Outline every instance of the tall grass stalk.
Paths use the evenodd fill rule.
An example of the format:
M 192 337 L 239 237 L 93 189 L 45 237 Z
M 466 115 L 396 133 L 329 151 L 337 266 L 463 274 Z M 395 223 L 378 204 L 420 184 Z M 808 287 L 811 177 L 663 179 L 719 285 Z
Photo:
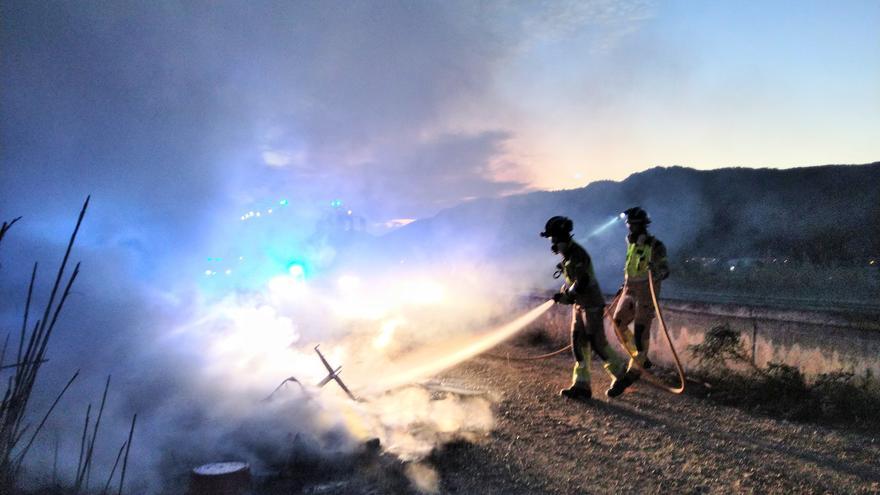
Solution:
M 25 421 L 32 392 L 42 365 L 46 362 L 45 358 L 50 339 L 79 272 L 80 264 L 76 264 L 66 283 L 62 283 L 73 246 L 89 204 L 89 197 L 87 197 L 80 212 L 63 258 L 57 272 L 50 296 L 42 312 L 42 318 L 36 322 L 28 334 L 30 311 L 38 266 L 35 262 L 28 288 L 15 365 L 4 369 L 14 369 L 14 373 L 7 380 L 7 387 L 0 405 L 0 490 L 11 490 L 15 483 L 15 475 L 30 446 L 45 424 L 46 420 L 77 375 L 76 374 L 58 396 L 42 420 L 32 433 L 27 445 L 22 449 L 21 442 L 28 427 Z M 4 223 L 0 227 L 0 243 L 12 227 L 21 217 Z

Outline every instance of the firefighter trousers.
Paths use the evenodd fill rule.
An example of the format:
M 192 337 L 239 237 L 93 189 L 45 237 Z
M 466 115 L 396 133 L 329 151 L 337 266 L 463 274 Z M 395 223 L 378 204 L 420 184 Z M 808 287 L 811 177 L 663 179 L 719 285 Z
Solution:
M 636 281 L 626 280 L 616 306 L 613 312 L 612 318 L 624 334 L 627 340 L 626 344 L 634 355 L 639 365 L 644 365 L 650 346 L 650 330 L 655 314 L 655 310 L 651 296 L 649 281 Z M 627 370 L 638 370 L 631 358 Z M 655 290 L 659 298 L 659 282 L 655 286 Z M 630 323 L 633 323 L 633 330 L 630 334 L 628 328 Z
M 605 334 L 603 320 L 603 306 L 587 308 L 579 304 L 575 304 L 572 311 L 571 340 L 573 354 L 576 361 L 573 372 L 573 386 L 580 387 L 590 387 L 590 370 L 591 350 L 595 352 L 603 362 L 603 366 L 607 373 L 615 378 L 620 378 L 626 370 L 626 361 L 611 348 Z

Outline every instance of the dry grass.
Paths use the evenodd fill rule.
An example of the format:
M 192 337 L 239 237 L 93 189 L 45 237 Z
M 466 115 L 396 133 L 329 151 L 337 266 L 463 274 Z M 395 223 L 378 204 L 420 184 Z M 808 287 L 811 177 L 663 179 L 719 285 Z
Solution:
M 25 435 L 32 426 L 26 422 L 29 402 L 42 365 L 46 362 L 45 357 L 52 334 L 79 271 L 78 262 L 66 283 L 62 285 L 72 248 L 89 203 L 88 197 L 81 210 L 74 230 L 70 237 L 65 254 L 57 272 L 51 293 L 42 313 L 42 318 L 29 327 L 30 310 L 38 267 L 35 262 L 28 288 L 23 318 L 15 361 L 7 371 L 12 370 L 8 378 L 6 391 L 0 404 L 0 487 L 12 487 L 26 454 L 59 401 L 79 374 L 75 373 L 30 435 L 28 442 L 23 442 Z M 10 222 L 5 222 L 0 230 L 1 241 L 20 217 Z M 0 366 L 4 365 L 6 350 L 6 344 L 0 357 Z M 12 332 L 6 338 L 7 343 Z
M 63 258 L 57 271 L 51 293 L 42 312 L 42 317 L 30 326 L 31 308 L 39 264 L 34 264 L 27 292 L 15 359 L 11 364 L 5 362 L 12 331 L 8 331 L 0 356 L 0 373 L 9 373 L 4 378 L 7 383 L 6 390 L 0 403 L 0 493 L 13 493 L 25 458 L 55 408 L 79 375 L 79 371 L 75 372 L 57 396 L 35 427 L 30 421 L 29 403 L 42 366 L 48 361 L 45 357 L 55 328 L 79 272 L 80 264 L 76 265 L 64 283 L 71 252 L 89 204 L 89 197 L 83 204 Z M 108 376 L 95 423 L 90 424 L 91 404 L 88 408 L 81 443 L 79 462 L 73 486 L 68 488 L 54 487 L 55 493 L 80 493 L 88 489 L 93 466 L 92 462 L 110 383 Z M 103 488 L 102 494 L 108 493 L 121 457 L 123 461 L 117 493 L 122 494 L 136 416 L 132 420 L 128 439 L 119 450 L 116 461 Z M 13 225 L 22 217 L 18 217 L 0 225 L 0 244 Z

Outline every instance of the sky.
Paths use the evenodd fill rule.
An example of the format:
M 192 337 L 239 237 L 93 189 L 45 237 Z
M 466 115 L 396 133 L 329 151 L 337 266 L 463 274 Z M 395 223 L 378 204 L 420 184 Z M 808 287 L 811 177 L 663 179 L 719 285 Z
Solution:
M 134 219 L 172 235 L 266 197 L 289 196 L 310 205 L 341 198 L 378 226 L 396 218 L 421 218 L 467 199 L 533 190 L 580 187 L 594 180 L 622 178 L 655 165 L 783 167 L 875 161 L 880 150 L 880 62 L 880 5 L 876 2 L 653 2 L 649 1 L 495 2 L 176 2 L 2 3 L 0 65 L 2 211 L 26 213 L 43 210 L 49 219 L 91 193 L 108 209 L 100 215 L 110 230 Z
M 92 198 L 72 259 L 84 262 L 36 403 L 44 405 L 77 368 L 84 382 L 72 410 L 85 410 L 82 397 L 98 397 L 107 373 L 122 390 L 111 411 L 113 431 L 125 435 L 131 412 L 141 412 L 146 430 L 178 432 L 168 424 L 212 414 L 189 397 L 217 399 L 222 384 L 238 379 L 225 365 L 238 359 L 261 363 L 266 351 L 285 364 L 293 352 L 303 367 L 313 362 L 312 348 L 286 348 L 278 342 L 325 342 L 350 326 L 346 315 L 334 329 L 319 325 L 347 297 L 372 311 L 386 303 L 335 290 L 323 294 L 317 287 L 306 309 L 271 303 L 274 291 L 248 293 L 224 305 L 209 305 L 200 291 L 207 256 L 260 252 L 270 261 L 300 249 L 319 261 L 333 254 L 314 239 L 323 218 L 350 209 L 374 234 L 466 201 L 538 190 L 576 188 L 597 180 L 618 180 L 656 165 L 780 167 L 874 162 L 880 153 L 880 2 L 513 1 L 253 2 L 26 2 L 0 1 L 0 221 L 22 216 L 0 246 L 0 328 L 17 328 L 32 261 L 41 262 L 36 294 L 43 296 L 85 196 Z M 386 273 L 387 284 L 400 292 L 412 329 L 426 316 L 446 330 L 499 315 L 489 287 L 475 267 L 441 274 L 460 285 L 454 310 L 424 311 L 420 297 L 433 294 L 430 275 Z M 253 374 L 256 395 L 289 370 L 280 366 Z M 53 427 L 75 439 L 82 417 L 67 425 L 63 416 Z M 258 223 L 248 212 L 271 209 L 279 224 Z M 228 422 L 250 424 L 266 412 L 238 412 Z M 258 340 L 242 329 L 264 328 L 278 339 Z M 140 444 L 143 453 L 161 453 L 164 440 Z M 404 317 L 382 322 L 381 335 L 393 333 Z M 236 356 L 205 354 L 219 344 Z M 332 360 L 342 362 L 345 345 L 340 341 Z M 204 432 L 178 431 L 186 440 Z

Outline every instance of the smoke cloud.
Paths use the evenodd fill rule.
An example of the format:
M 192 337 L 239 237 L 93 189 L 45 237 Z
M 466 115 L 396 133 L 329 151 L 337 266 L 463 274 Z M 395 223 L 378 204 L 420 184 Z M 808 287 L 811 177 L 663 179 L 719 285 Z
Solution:
M 427 388 L 399 387 L 419 382 L 449 365 L 429 366 L 428 371 L 399 377 L 401 373 L 463 347 L 497 323 L 513 319 L 516 293 L 485 283 L 484 269 L 463 262 L 397 267 L 393 271 L 340 268 L 312 276 L 293 269 L 270 278 L 262 285 L 212 288 L 195 284 L 171 289 L 136 282 L 135 268 L 127 265 L 124 253 L 115 258 L 105 250 L 86 247 L 74 251 L 85 267 L 66 310 L 43 372 L 32 410 L 41 412 L 75 368 L 83 377 L 64 401 L 64 412 L 53 416 L 26 464 L 34 484 L 71 477 L 79 455 L 79 437 L 88 403 L 95 413 L 106 373 L 112 375 L 108 405 L 99 436 L 93 478 L 103 480 L 125 435 L 131 414 L 138 413 L 138 429 L 132 449 L 132 484 L 139 490 L 176 490 L 185 480 L 180 469 L 218 460 L 241 459 L 251 462 L 257 474 L 276 471 L 293 455 L 313 456 L 331 463 L 334 455 L 354 452 L 369 438 L 378 438 L 386 450 L 406 461 L 419 461 L 440 443 L 459 438 L 476 438 L 492 429 L 492 397 L 445 393 L 439 398 Z M 42 244 L 24 245 L 13 236 L 4 257 L 4 276 L 11 276 L 10 297 L 24 285 L 28 257 L 54 258 Z M 332 383 L 320 390 L 314 387 L 327 373 L 312 348 L 319 344 L 332 366 L 343 365 L 342 378 L 364 402 L 353 403 Z M 14 328 L 22 304 L 9 304 L 3 314 L 5 328 Z M 36 294 L 46 295 L 48 278 L 44 275 Z M 296 378 L 270 394 L 276 386 L 290 376 Z

